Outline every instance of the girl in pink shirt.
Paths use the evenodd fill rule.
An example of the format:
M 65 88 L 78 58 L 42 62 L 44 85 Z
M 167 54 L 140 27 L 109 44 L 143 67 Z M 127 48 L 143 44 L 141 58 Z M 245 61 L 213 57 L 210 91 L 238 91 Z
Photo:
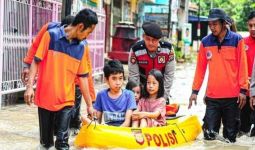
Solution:
M 140 99 L 138 103 L 137 110 L 134 111 L 132 115 L 132 126 L 135 127 L 147 127 L 162 126 L 166 125 L 166 121 L 165 114 L 166 113 L 165 106 L 165 99 L 163 98 L 164 94 L 164 87 L 163 76 L 162 74 L 159 70 L 153 69 L 149 72 L 145 86 L 144 97 Z

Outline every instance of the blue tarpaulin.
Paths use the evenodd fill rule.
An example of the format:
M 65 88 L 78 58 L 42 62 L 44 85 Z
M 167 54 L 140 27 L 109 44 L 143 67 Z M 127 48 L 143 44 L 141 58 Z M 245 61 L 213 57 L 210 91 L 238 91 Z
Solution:
M 188 16 L 188 21 L 191 22 L 198 22 L 198 16 Z M 206 22 L 207 21 L 207 17 L 203 16 L 200 16 L 200 21 L 202 22 Z

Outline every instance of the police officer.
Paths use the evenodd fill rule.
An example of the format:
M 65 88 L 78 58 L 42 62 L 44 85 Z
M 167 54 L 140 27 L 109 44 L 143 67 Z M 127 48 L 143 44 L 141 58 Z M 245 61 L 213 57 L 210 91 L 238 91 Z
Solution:
M 143 36 L 143 40 L 139 41 L 133 45 L 130 51 L 128 67 L 129 69 L 129 79 L 132 79 L 143 84 L 145 84 L 147 76 L 150 70 L 154 69 L 158 69 L 159 70 L 163 73 L 164 77 L 164 83 L 165 93 L 164 97 L 168 100 L 169 100 L 170 94 L 170 90 L 173 82 L 175 67 L 175 62 L 174 51 L 171 44 L 168 42 L 161 40 L 162 34 L 160 27 L 160 26 L 155 23 L 149 22 L 145 22 L 142 26 L 144 32 Z

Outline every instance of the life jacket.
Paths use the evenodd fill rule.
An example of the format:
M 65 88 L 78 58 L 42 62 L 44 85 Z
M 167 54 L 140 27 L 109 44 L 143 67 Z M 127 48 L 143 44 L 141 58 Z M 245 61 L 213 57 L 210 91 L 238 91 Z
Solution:
M 161 41 L 160 40 L 158 49 L 154 55 L 151 55 L 146 48 L 144 40 L 137 42 L 136 44 L 132 46 L 133 54 L 132 56 L 134 56 L 137 63 L 139 67 L 140 79 L 140 81 L 143 85 L 145 82 L 149 72 L 153 69 L 157 69 L 160 70 L 164 75 L 166 65 L 168 62 L 174 60 L 174 52 L 172 48 L 172 46 L 169 42 Z

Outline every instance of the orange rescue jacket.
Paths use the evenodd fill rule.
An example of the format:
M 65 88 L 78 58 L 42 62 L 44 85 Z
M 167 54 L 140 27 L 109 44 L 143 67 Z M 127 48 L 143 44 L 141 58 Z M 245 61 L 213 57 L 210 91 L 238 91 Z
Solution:
M 207 86 L 206 95 L 211 98 L 227 98 L 238 97 L 240 92 L 241 93 L 245 94 L 248 88 L 248 75 L 246 55 L 244 47 L 244 41 L 240 35 L 235 33 L 231 31 L 227 31 L 227 32 L 222 42 L 223 43 L 219 43 L 217 38 L 211 34 L 202 39 L 197 60 L 197 65 L 194 79 L 192 89 L 194 94 L 198 94 L 200 88 L 204 79 L 204 76 L 208 65 L 208 69 L 209 73 Z
M 26 55 L 24 59 L 23 58 L 23 62 L 29 65 L 31 64 L 33 60 L 38 48 L 42 38 L 45 32 L 49 30 L 50 29 L 57 27 L 60 27 L 60 23 L 58 22 L 50 22 L 46 24 L 45 24 L 40 30 L 37 35 L 32 42 L 32 43 L 29 49 L 28 50 Z M 90 56 L 88 56 L 86 57 L 90 59 L 88 60 L 89 68 L 89 74 L 88 79 L 90 95 L 92 100 L 95 101 L 96 98 L 94 84 L 92 73 L 92 65 L 91 61 Z M 88 48 L 88 47 L 89 46 L 85 47 Z

